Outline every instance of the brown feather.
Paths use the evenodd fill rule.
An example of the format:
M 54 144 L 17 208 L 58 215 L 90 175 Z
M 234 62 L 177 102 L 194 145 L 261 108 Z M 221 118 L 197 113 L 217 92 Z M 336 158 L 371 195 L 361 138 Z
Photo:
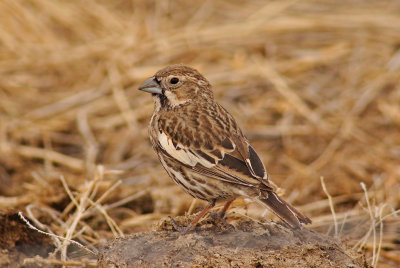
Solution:
M 249 152 L 249 159 L 251 166 L 249 167 L 253 172 L 255 175 L 263 179 L 266 174 L 266 170 L 262 162 L 257 154 L 251 145 L 248 146 Z
M 260 198 L 260 201 L 266 205 L 280 218 L 291 226 L 298 229 L 301 225 L 301 223 L 306 224 L 311 223 L 311 220 L 303 215 L 297 210 L 292 206 L 280 198 L 276 193 L 272 192 L 268 192 L 267 198 Z

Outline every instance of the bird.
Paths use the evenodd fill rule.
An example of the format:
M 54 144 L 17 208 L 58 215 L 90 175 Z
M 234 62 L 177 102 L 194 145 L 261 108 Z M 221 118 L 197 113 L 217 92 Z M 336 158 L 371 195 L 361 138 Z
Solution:
M 238 197 L 249 198 L 267 207 L 291 228 L 302 228 L 302 224 L 310 224 L 311 220 L 281 198 L 275 191 L 269 179 L 267 171 L 263 163 L 253 147 L 243 133 L 233 116 L 215 100 L 210 82 L 196 69 L 182 64 L 174 64 L 159 70 L 139 87 L 140 90 L 151 94 L 154 104 L 154 111 L 150 120 L 149 129 L 150 142 L 162 165 L 168 174 L 183 190 L 194 198 L 206 201 L 207 205 L 203 209 L 187 226 L 180 226 L 170 217 L 174 228 L 183 233 L 192 230 L 203 216 L 218 203 L 226 203 L 218 213 L 222 219 L 231 204 Z

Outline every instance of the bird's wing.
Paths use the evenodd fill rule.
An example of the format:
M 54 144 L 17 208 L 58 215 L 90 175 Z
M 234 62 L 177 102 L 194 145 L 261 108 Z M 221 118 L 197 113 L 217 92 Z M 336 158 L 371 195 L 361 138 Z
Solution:
M 220 158 L 219 156 L 217 159 L 214 149 L 214 154 L 207 151 L 201 151 L 202 159 L 213 157 L 212 159 L 215 164 L 210 168 L 206 168 L 203 164 L 196 165 L 193 169 L 201 173 L 208 174 L 231 183 L 236 183 L 248 186 L 264 186 L 265 190 L 273 189 L 269 185 L 265 168 L 263 164 L 253 148 L 250 144 L 240 145 L 231 141 L 234 146 L 234 149 L 218 148 Z M 247 158 L 243 157 L 246 153 Z M 239 151 L 244 150 L 242 153 Z M 238 147 L 242 145 L 242 148 Z
M 223 114 L 220 118 L 210 116 L 207 118 L 208 124 L 212 126 L 202 129 L 200 123 L 200 127 L 194 127 L 189 124 L 180 123 L 173 125 L 161 124 L 158 139 L 158 145 L 164 152 L 174 159 L 182 164 L 190 167 L 195 171 L 202 174 L 231 183 L 235 183 L 248 186 L 264 186 L 268 191 L 270 188 L 267 176 L 267 172 L 262 162 L 252 146 L 244 136 L 232 116 L 221 107 Z M 172 122 L 175 120 L 168 120 Z

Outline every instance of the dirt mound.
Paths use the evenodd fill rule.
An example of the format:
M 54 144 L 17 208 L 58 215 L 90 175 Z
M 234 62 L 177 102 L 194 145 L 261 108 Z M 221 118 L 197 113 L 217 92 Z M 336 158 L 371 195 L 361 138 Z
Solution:
M 232 225 L 220 220 L 206 220 L 192 232 L 183 236 L 174 230 L 168 221 L 164 221 L 156 231 L 147 233 L 138 233 L 129 237 L 116 239 L 99 252 L 99 267 L 207 267 L 291 267 L 368 267 L 364 258 L 348 250 L 337 240 L 307 229 L 293 230 L 276 223 L 261 223 L 250 220 L 241 219 Z M 188 219 L 184 217 L 177 217 L 178 222 L 183 225 L 188 223 Z

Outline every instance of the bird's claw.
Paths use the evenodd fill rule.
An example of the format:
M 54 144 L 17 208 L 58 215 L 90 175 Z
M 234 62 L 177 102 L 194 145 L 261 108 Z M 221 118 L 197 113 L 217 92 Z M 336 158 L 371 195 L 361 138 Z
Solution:
M 210 215 L 213 221 L 213 224 L 216 226 L 232 226 L 226 219 L 226 215 L 225 213 L 221 213 L 221 211 L 217 212 L 209 212 Z
M 225 213 L 221 213 L 221 211 L 217 212 L 208 212 L 212 219 L 215 220 L 220 219 L 224 219 L 226 214 Z
M 187 226 L 181 226 L 171 217 L 173 216 L 168 216 L 170 220 L 172 225 L 176 231 L 177 231 L 182 235 L 186 234 L 186 233 L 192 229 L 192 225 L 190 224 Z

